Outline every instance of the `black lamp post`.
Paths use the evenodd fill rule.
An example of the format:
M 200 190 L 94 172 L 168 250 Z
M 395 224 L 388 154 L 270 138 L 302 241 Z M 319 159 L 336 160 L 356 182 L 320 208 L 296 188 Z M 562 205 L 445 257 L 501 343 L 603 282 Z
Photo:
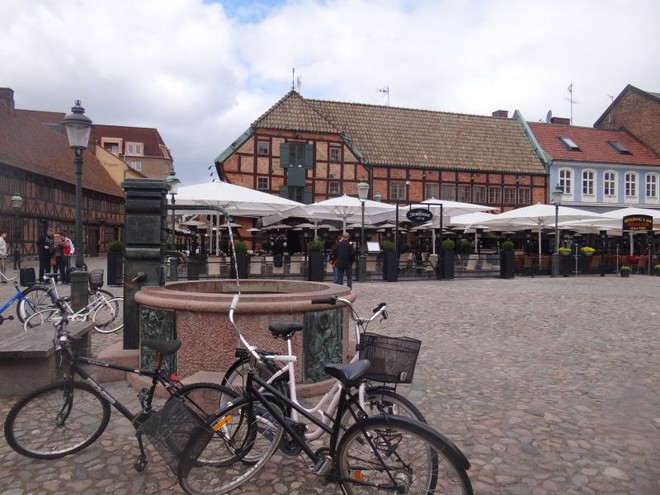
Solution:
M 357 186 L 359 198 L 361 202 L 361 236 L 358 281 L 362 281 L 366 280 L 366 253 L 365 230 L 365 202 L 368 196 L 370 185 L 365 182 L 360 182 Z
M 180 179 L 175 175 L 175 171 L 173 169 L 169 175 L 166 179 L 166 183 L 169 185 L 172 207 L 171 230 L 172 249 L 176 251 L 175 225 L 175 196 L 178 191 L 178 187 L 180 183 Z
M 552 193 L 552 203 L 555 207 L 555 241 L 554 250 L 552 256 L 552 272 L 551 276 L 556 278 L 559 274 L 559 254 L 558 250 L 559 246 L 559 238 L 558 219 L 559 207 L 561 204 L 563 193 L 563 188 L 559 185 L 557 185 Z
M 20 269 L 21 260 L 20 251 L 20 246 L 22 242 L 20 231 L 21 232 L 19 217 L 19 213 L 23 204 L 23 197 L 18 193 L 17 193 L 11 197 L 11 204 L 15 214 L 15 224 L 13 237 L 14 239 L 13 256 L 14 270 Z
M 80 101 L 76 100 L 71 114 L 67 115 L 62 122 L 66 129 L 70 146 L 75 152 L 74 162 L 76 179 L 75 224 L 75 269 L 71 274 L 71 297 L 73 310 L 78 310 L 86 306 L 88 300 L 87 273 L 84 268 L 83 253 L 82 212 L 82 179 L 83 152 L 88 146 L 92 123 L 91 119 L 85 115 Z

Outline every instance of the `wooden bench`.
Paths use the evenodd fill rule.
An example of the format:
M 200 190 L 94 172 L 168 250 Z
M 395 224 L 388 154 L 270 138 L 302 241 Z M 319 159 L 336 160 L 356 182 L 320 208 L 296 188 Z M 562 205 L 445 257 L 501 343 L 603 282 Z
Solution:
M 54 382 L 63 371 L 57 366 L 57 358 L 53 341 L 55 334 L 53 327 L 22 332 L 3 338 L 0 343 L 0 396 L 23 394 L 39 386 Z M 74 346 L 75 351 L 81 355 L 91 356 L 91 337 L 90 333 L 94 327 L 93 322 L 78 322 L 68 324 L 69 333 L 76 339 Z

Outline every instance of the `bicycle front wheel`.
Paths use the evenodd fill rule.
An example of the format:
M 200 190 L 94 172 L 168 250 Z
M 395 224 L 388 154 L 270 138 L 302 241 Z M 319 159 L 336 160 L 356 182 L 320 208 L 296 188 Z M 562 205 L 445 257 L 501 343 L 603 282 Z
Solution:
M 457 448 L 437 432 L 426 425 L 400 416 L 382 416 L 368 418 L 354 425 L 343 435 L 337 450 L 338 475 L 345 491 L 349 495 L 366 495 L 386 493 L 403 493 L 413 495 L 427 495 L 435 493 L 450 495 L 472 495 L 472 488 L 467 472 L 469 464 Z
M 21 323 L 24 323 L 29 316 L 39 311 L 46 309 L 51 309 L 55 308 L 55 300 L 51 292 L 51 290 L 43 286 L 36 285 L 22 291 L 22 297 L 18 302 L 16 309 L 17 316 Z
M 119 297 L 115 297 L 111 299 L 98 302 L 98 307 L 93 313 L 92 318 L 96 330 L 101 333 L 106 334 L 115 332 L 123 328 L 123 298 Z
M 217 495 L 227 493 L 239 487 L 260 471 L 278 448 L 283 432 L 283 428 L 259 401 L 254 401 L 241 396 L 207 422 L 216 433 L 185 477 L 181 471 L 178 474 L 179 483 L 189 495 Z M 271 404 L 277 408 L 276 404 Z
M 39 388 L 31 392 L 16 403 L 9 412 L 4 424 L 5 438 L 12 449 L 25 456 L 38 459 L 56 459 L 80 451 L 93 443 L 103 432 L 108 424 L 110 416 L 110 405 L 97 391 L 85 383 L 73 381 L 63 381 Z
M 61 320 L 60 311 L 57 309 L 53 308 L 39 311 L 30 315 L 23 324 L 25 330 L 27 331 L 41 326 L 45 324 L 52 324 L 57 323 Z

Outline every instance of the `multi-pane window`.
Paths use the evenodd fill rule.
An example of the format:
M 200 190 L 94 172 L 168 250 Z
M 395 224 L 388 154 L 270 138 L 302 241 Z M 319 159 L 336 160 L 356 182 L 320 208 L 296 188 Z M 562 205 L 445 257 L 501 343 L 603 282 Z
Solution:
M 654 199 L 658 197 L 658 174 L 646 174 L 646 197 L 649 198 L 654 198 Z
M 263 141 L 259 140 L 261 141 L 257 141 L 257 153 L 258 155 L 267 156 L 270 154 L 270 142 L 268 141 Z
M 143 143 L 128 142 L 126 145 L 126 155 L 133 156 L 143 156 Z
M 582 195 L 594 196 L 594 171 L 589 170 L 585 170 L 582 174 Z
M 517 200 L 516 188 L 514 187 L 509 187 L 505 186 L 503 189 L 503 202 L 506 204 L 516 204 Z
M 405 182 L 390 182 L 390 200 L 406 200 L 406 186 Z
M 500 204 L 501 202 L 501 198 L 502 190 L 500 186 L 489 186 L 488 191 L 488 202 L 492 204 Z
M 607 197 L 611 197 L 616 196 L 616 173 L 611 171 L 604 172 L 604 195 Z
M 625 189 L 625 196 L 630 197 L 637 197 L 637 174 L 632 172 L 627 172 L 625 175 L 624 185 Z
M 328 194 L 333 195 L 339 195 L 340 193 L 340 182 L 338 181 L 330 181 L 328 184 Z
M 559 179 L 558 183 L 560 187 L 562 187 L 565 195 L 572 195 L 573 191 L 572 187 L 573 177 L 572 170 L 568 169 L 559 169 Z
M 480 204 L 486 202 L 486 187 L 484 186 L 473 186 L 472 189 L 472 202 Z
M 440 199 L 451 200 L 455 200 L 455 192 L 456 190 L 454 185 L 452 184 L 445 184 L 441 186 L 441 195 Z
M 526 205 L 530 205 L 531 203 L 531 189 L 527 187 L 522 187 L 518 189 L 518 204 Z
M 331 146 L 329 149 L 329 160 L 333 162 L 340 162 L 341 160 L 341 147 Z
M 257 190 L 264 191 L 270 190 L 269 189 L 269 178 L 265 176 L 258 176 L 257 179 Z
M 468 185 L 459 185 L 458 188 L 458 201 L 465 202 L 470 202 L 471 200 L 471 187 Z
M 129 160 L 128 159 L 127 163 L 131 168 L 137 171 L 141 171 L 142 169 L 142 165 L 141 161 Z
M 432 184 L 428 183 L 424 185 L 425 191 L 425 198 L 423 199 L 439 199 L 439 185 L 437 184 Z

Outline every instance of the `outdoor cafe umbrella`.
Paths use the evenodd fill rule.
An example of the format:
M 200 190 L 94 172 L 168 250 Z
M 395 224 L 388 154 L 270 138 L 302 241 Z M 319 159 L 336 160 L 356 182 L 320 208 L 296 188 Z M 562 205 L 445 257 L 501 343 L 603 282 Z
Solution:
M 599 217 L 598 213 L 560 205 L 557 207 L 553 205 L 537 203 L 537 204 L 508 211 L 494 215 L 490 218 L 480 222 L 481 225 L 494 230 L 498 229 L 515 231 L 518 230 L 536 228 L 538 232 L 538 254 L 541 255 L 541 248 L 542 232 L 543 228 L 554 228 L 556 215 L 559 222 L 574 220 L 580 220 Z

